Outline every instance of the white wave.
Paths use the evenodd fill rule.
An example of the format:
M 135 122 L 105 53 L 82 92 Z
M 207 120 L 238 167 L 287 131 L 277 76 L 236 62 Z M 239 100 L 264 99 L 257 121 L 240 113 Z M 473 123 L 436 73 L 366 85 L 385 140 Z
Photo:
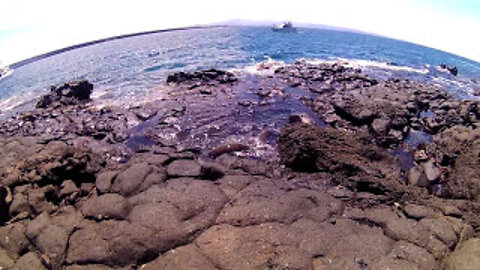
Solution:
M 5 68 L 0 67 L 0 80 L 5 78 L 13 73 L 13 69 L 9 69 L 8 67 L 3 67 Z
M 276 69 L 282 67 L 286 65 L 285 62 L 275 60 L 267 56 L 267 60 L 250 65 L 242 68 L 237 68 L 231 69 L 228 71 L 235 73 L 243 73 L 261 75 L 272 75 Z
M 429 74 L 429 64 L 425 65 L 425 68 L 421 69 L 417 69 L 412 67 L 406 66 L 400 66 L 394 65 L 384 62 L 380 62 L 371 60 L 357 59 L 338 58 L 332 59 L 327 59 L 315 58 L 313 59 L 303 58 L 299 61 L 304 61 L 310 64 L 316 65 L 323 64 L 339 64 L 347 67 L 358 68 L 366 68 L 370 67 L 387 70 L 394 71 L 401 71 L 414 73 L 425 74 Z
M 346 63 L 346 66 L 357 68 L 371 67 L 388 70 L 397 71 L 401 71 L 422 74 L 428 74 L 429 72 L 428 66 L 422 69 L 419 69 L 407 66 L 402 66 L 392 65 L 388 63 L 384 62 L 380 62 L 371 60 L 355 59 L 349 59 L 339 58 L 339 60 Z

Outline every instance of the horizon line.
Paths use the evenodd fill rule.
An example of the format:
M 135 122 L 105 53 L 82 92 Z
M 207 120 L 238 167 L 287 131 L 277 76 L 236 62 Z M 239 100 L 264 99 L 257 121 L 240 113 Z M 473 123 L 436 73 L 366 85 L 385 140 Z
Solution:
M 281 20 L 262 21 L 256 20 L 251 20 L 233 19 L 224 21 L 208 24 L 168 28 L 153 30 L 124 34 L 102 38 L 76 44 L 58 49 L 53 50 L 17 61 L 11 64 L 7 64 L 4 66 L 14 69 L 27 65 L 34 62 L 60 54 L 66 52 L 77 49 L 110 41 L 133 37 L 153 34 L 174 31 L 181 31 L 199 29 L 217 28 L 233 26 L 250 26 L 257 27 L 264 26 L 266 27 L 276 23 L 281 23 Z M 479 61 L 447 51 L 416 43 L 400 39 L 369 32 L 360 30 L 337 26 L 293 21 L 295 24 L 300 25 L 301 28 L 314 29 L 322 29 L 332 31 L 345 32 L 357 34 L 374 36 L 412 44 L 435 50 L 455 56 L 472 62 L 480 65 L 480 61 Z

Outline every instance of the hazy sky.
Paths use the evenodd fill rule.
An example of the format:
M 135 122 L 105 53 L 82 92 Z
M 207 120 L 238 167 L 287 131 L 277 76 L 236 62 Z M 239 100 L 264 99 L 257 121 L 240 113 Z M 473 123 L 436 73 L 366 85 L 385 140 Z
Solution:
M 56 49 L 91 40 L 122 34 L 166 28 L 211 23 L 235 19 L 256 20 L 290 20 L 296 22 L 323 24 L 356 29 L 394 38 L 405 40 L 454 53 L 480 62 L 480 0 L 362 0 L 309 1 L 303 0 L 279 1 L 244 0 L 238 1 L 214 0 L 189 1 L 181 0 L 161 1 L 155 0 L 117 1 L 109 0 L 85 0 L 81 1 L 61 0 L 2 0 L 0 7 L 0 62 L 10 63 Z

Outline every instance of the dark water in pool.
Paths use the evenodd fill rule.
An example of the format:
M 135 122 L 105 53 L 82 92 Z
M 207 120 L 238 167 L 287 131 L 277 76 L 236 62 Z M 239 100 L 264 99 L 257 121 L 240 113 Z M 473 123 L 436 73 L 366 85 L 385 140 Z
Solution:
M 471 94 L 480 87 L 473 79 L 480 79 L 480 64 L 472 61 L 436 50 L 404 42 L 368 35 L 327 30 L 301 28 L 295 33 L 280 33 L 271 31 L 269 27 L 227 27 L 223 28 L 201 29 L 166 32 L 111 41 L 74 50 L 32 63 L 17 69 L 9 76 L 0 80 L 0 109 L 4 115 L 14 112 L 32 108 L 37 98 L 48 91 L 47 88 L 51 85 L 77 78 L 86 78 L 95 84 L 93 96 L 97 102 L 120 104 L 130 104 L 144 100 L 153 93 L 162 96 L 158 86 L 163 84 L 167 75 L 182 70 L 192 71 L 207 68 L 236 69 L 248 72 L 250 67 L 264 61 L 279 61 L 289 63 L 299 59 L 305 59 L 313 61 L 348 61 L 350 65 L 360 67 L 367 73 L 383 78 L 391 76 L 404 77 L 441 85 L 459 98 L 473 98 Z M 438 70 L 437 66 L 442 63 L 458 67 L 460 75 L 456 77 Z

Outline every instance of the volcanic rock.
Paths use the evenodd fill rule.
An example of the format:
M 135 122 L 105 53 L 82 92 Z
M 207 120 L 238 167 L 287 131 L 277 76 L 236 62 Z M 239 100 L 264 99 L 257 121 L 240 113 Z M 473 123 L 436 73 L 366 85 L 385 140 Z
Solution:
M 52 106 L 53 104 L 66 105 L 74 105 L 83 103 L 89 101 L 93 88 L 92 84 L 85 80 L 79 81 L 73 81 L 63 84 L 51 87 L 50 93 L 46 95 L 41 97 L 36 106 L 38 108 L 46 108 Z

